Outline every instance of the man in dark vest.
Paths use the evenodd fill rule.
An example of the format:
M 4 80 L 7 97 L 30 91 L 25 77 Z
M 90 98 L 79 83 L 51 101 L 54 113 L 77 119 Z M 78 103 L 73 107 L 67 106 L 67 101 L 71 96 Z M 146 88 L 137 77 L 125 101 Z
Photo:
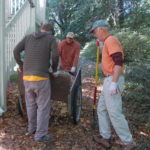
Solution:
M 33 33 L 24 37 L 17 45 L 14 50 L 14 56 L 16 61 L 19 66 L 20 70 L 23 71 L 23 77 L 25 88 L 26 105 L 27 109 L 28 121 L 28 130 L 29 134 L 31 134 L 35 133 L 35 141 L 43 142 L 52 141 L 52 136 L 48 135 L 48 127 L 50 114 L 51 100 L 51 90 L 49 78 L 50 58 L 52 58 L 52 69 L 54 73 L 57 69 L 58 61 L 58 56 L 57 45 L 55 37 L 53 35 L 54 30 L 52 24 L 43 24 L 41 28 L 40 32 Z M 20 54 L 23 50 L 25 53 L 24 61 L 21 60 Z

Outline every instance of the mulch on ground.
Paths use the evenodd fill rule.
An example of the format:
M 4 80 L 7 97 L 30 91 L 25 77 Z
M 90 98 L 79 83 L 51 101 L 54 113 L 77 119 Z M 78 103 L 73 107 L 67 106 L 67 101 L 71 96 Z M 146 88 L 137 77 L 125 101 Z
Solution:
M 92 128 L 93 119 L 92 114 L 93 95 L 94 87 L 94 78 L 90 75 L 88 75 L 88 71 L 94 71 L 94 63 L 87 63 L 83 68 L 82 86 L 83 98 L 82 109 L 80 123 L 76 125 L 73 124 L 72 117 L 65 111 L 60 111 L 56 115 L 54 112 L 50 120 L 49 133 L 53 135 L 54 139 L 55 139 L 53 143 L 49 143 L 45 144 L 36 142 L 34 140 L 34 135 L 30 136 L 26 135 L 27 129 L 27 120 L 21 117 L 18 112 L 16 104 L 18 99 L 18 88 L 16 83 L 10 83 L 8 87 L 8 92 L 7 96 L 8 102 L 7 104 L 8 108 L 6 112 L 3 117 L 3 121 L 0 125 L 0 150 L 106 150 L 104 148 L 93 140 L 93 135 L 98 135 L 98 127 Z M 139 129 L 135 131 L 134 126 L 135 122 L 131 119 L 130 109 L 133 109 L 129 105 L 124 103 L 124 107 L 126 107 L 126 115 L 129 120 L 129 124 L 131 128 L 131 132 L 132 132 L 136 142 L 138 143 L 137 150 L 146 150 L 150 149 L 149 141 L 150 141 L 149 135 L 143 132 Z M 114 143 L 110 149 L 113 150 L 121 150 L 121 147 L 119 147 Z M 65 104 L 53 104 L 55 110 L 59 108 L 60 110 L 60 106 L 65 107 Z M 117 141 L 118 139 L 113 130 L 113 136 Z M 100 95 L 101 86 L 99 86 L 99 93 Z M 56 106 L 61 105 L 58 107 Z

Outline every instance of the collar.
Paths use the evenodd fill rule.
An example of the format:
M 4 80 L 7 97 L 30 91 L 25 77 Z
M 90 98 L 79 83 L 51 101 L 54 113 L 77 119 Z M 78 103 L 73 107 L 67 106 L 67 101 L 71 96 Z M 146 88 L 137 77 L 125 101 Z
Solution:
M 111 36 L 112 36 L 110 33 L 109 35 L 105 37 L 104 41 L 105 43 L 105 40 Z
M 71 45 L 74 44 L 74 41 L 70 43 L 69 44 L 65 38 L 65 42 L 67 45 Z

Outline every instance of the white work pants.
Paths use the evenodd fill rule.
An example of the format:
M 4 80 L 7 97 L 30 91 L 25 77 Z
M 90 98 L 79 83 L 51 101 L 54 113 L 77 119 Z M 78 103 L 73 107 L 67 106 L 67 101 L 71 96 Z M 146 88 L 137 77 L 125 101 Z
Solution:
M 109 139 L 111 135 L 111 131 L 110 122 L 121 140 L 124 144 L 128 144 L 132 142 L 133 141 L 132 136 L 129 130 L 128 124 L 122 112 L 122 100 L 121 96 L 124 86 L 124 77 L 122 76 L 119 77 L 118 83 L 119 93 L 115 95 L 111 95 L 109 92 L 109 87 L 112 80 L 112 76 L 108 76 L 110 77 L 105 77 L 103 85 L 103 89 L 99 100 L 97 109 L 99 124 L 100 135 L 104 138 L 107 139 Z

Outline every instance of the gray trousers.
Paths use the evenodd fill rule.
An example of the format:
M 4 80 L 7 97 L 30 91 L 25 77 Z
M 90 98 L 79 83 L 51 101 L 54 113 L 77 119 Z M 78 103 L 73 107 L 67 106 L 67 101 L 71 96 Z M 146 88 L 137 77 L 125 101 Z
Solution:
M 50 80 L 44 80 L 42 81 L 24 81 L 25 91 L 26 105 L 27 109 L 28 121 L 28 132 L 31 132 L 36 131 L 35 136 L 35 140 L 37 140 L 44 136 L 48 134 L 48 129 L 50 113 L 51 99 L 50 101 L 51 93 Z
M 129 129 L 128 124 L 123 113 L 122 112 L 122 99 L 121 95 L 124 88 L 124 77 L 122 76 L 119 77 L 118 84 L 119 91 L 118 94 L 114 95 L 111 95 L 108 90 L 112 80 L 112 76 L 109 76 L 104 79 L 103 89 L 99 100 L 97 109 L 99 124 L 100 135 L 104 138 L 107 139 L 109 139 L 111 135 L 111 128 L 110 124 L 112 124 L 117 134 L 121 140 L 124 144 L 128 144 L 132 142 L 133 141 L 132 136 Z

